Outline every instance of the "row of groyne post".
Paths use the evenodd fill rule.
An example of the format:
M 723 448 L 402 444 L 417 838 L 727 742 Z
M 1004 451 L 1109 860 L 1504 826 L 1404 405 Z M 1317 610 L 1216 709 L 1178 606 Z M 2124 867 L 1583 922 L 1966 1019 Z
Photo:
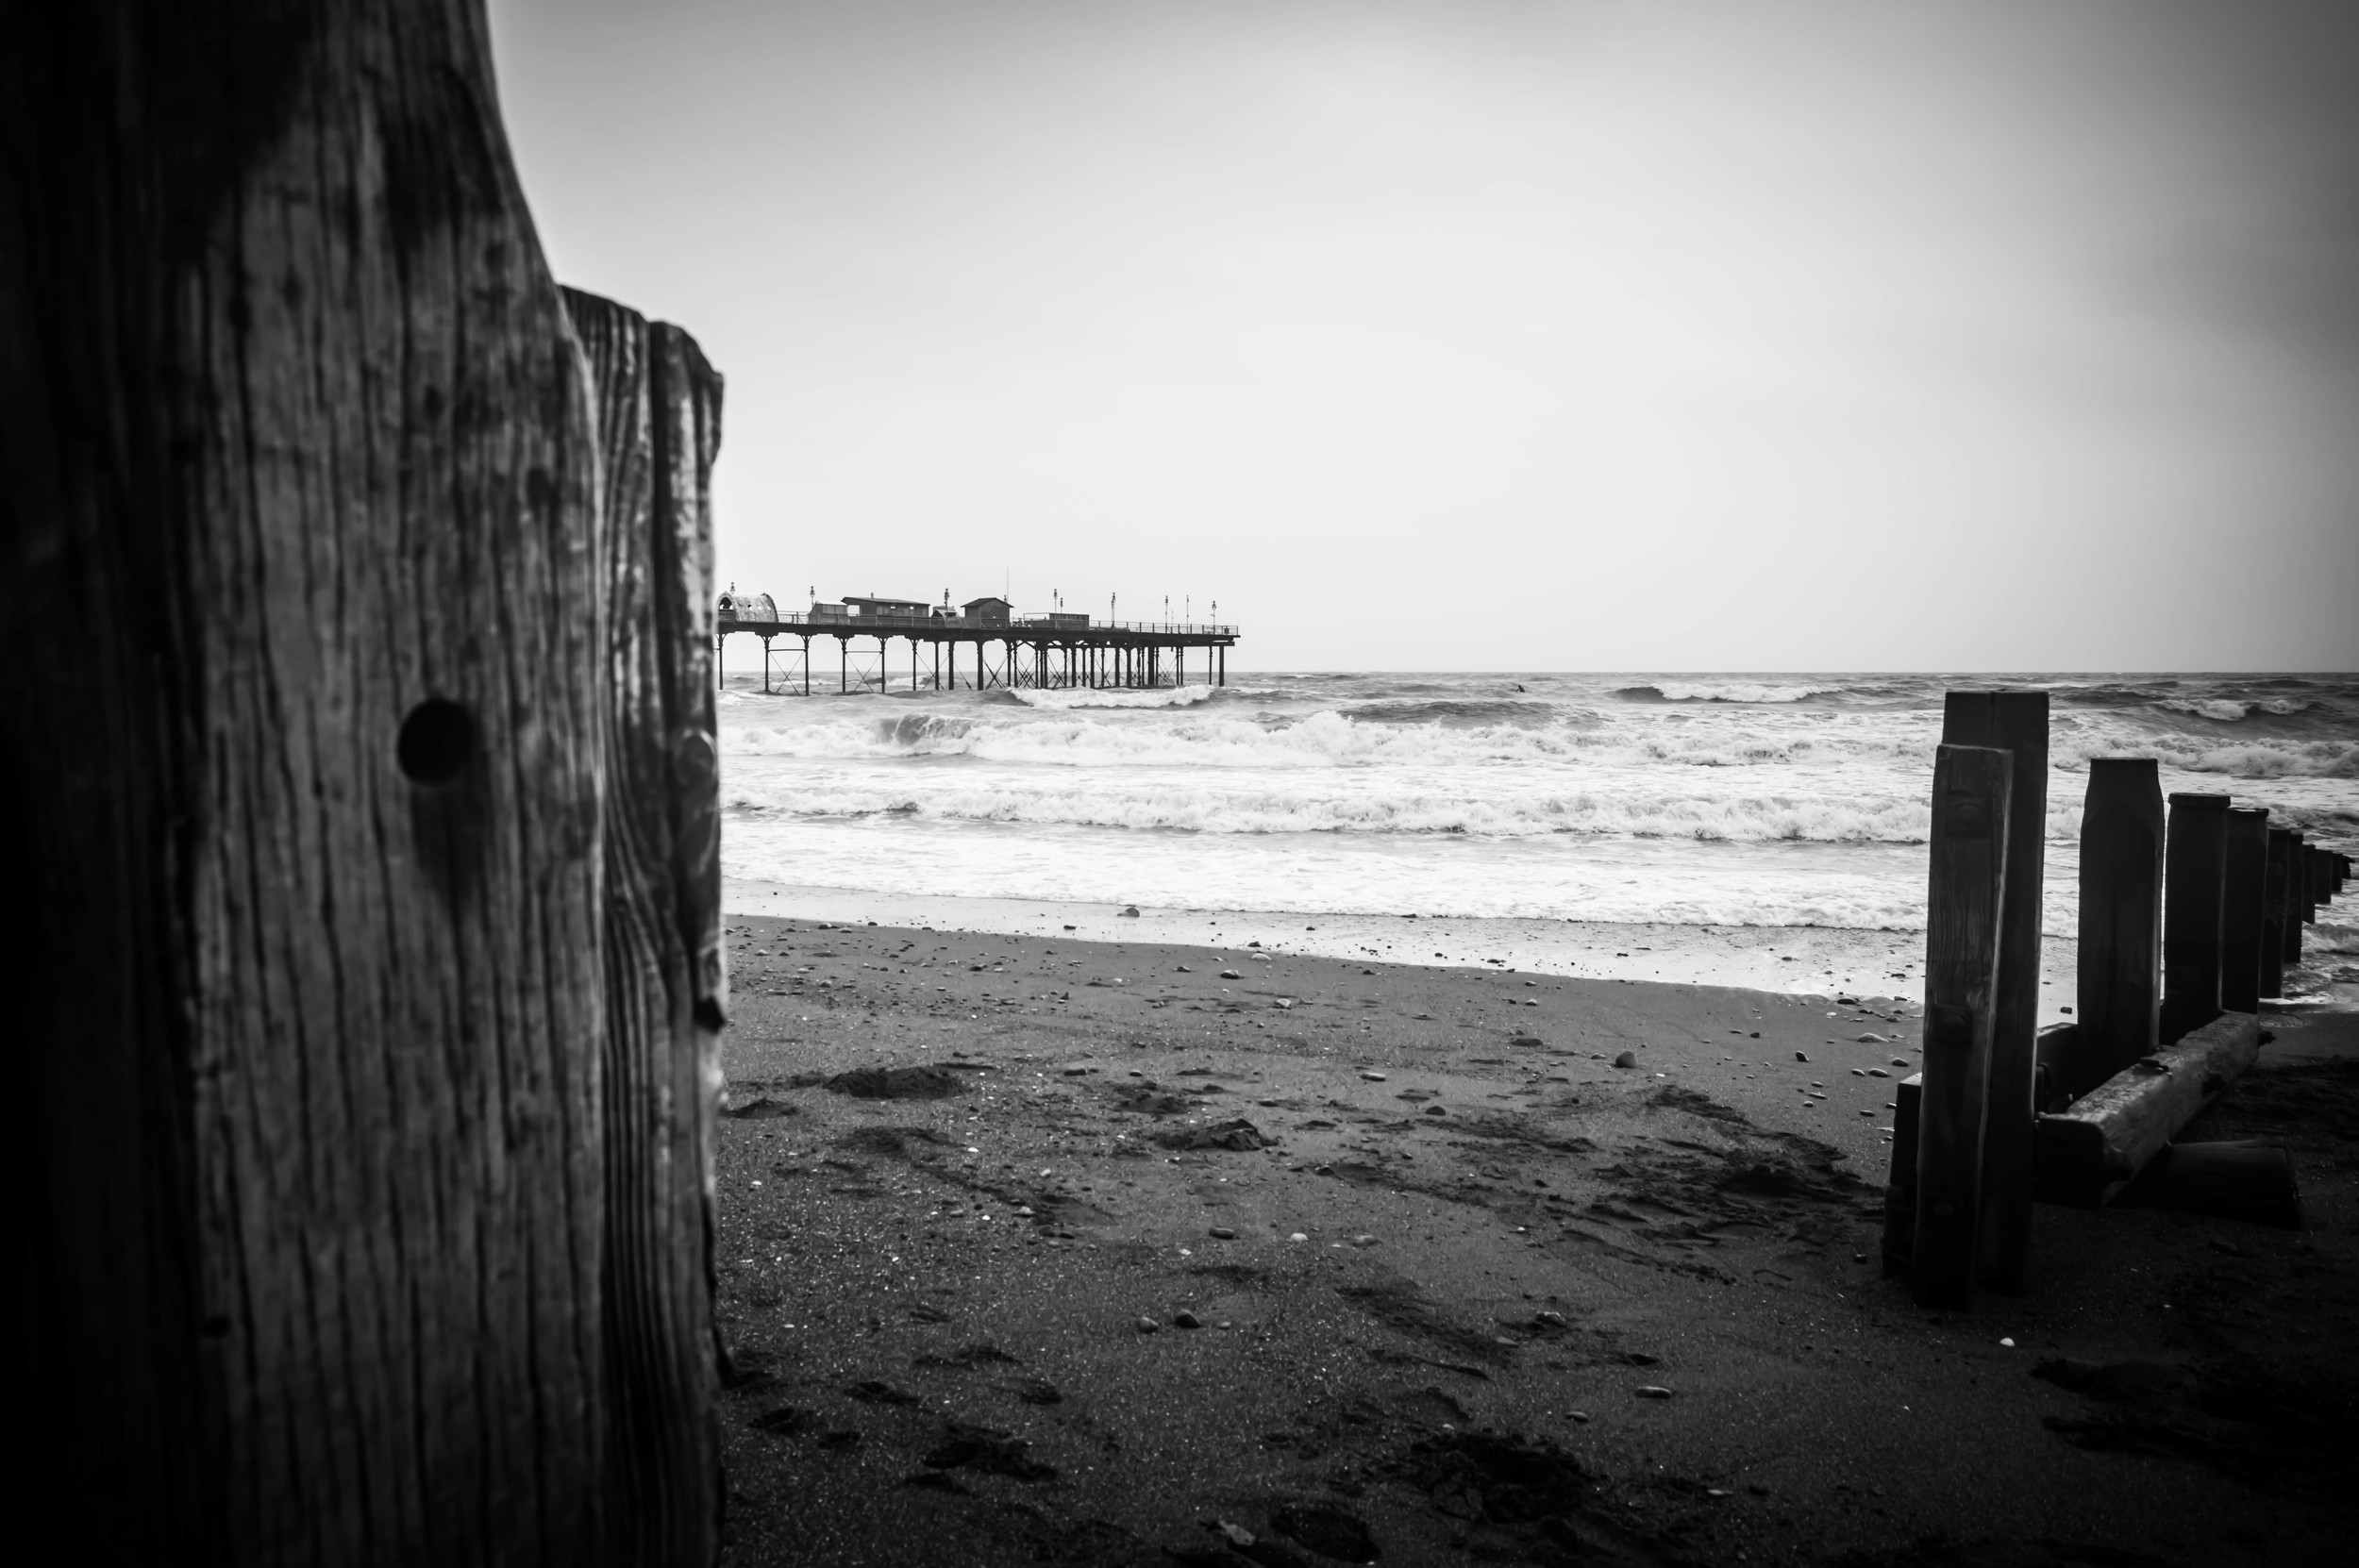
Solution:
M 2273 820 L 2268 807 L 2213 793 L 2162 793 L 2155 759 L 2100 757 L 2089 767 L 2081 834 L 2079 942 L 2073 1022 L 2037 1026 L 2049 717 L 2045 692 L 1949 692 L 1932 786 L 1922 1071 L 1899 1085 L 1886 1206 L 1884 1260 L 1927 1306 L 1964 1306 L 1979 1285 L 2014 1293 L 2025 1288 L 2034 1201 L 2090 1207 L 2141 1200 L 2281 1223 L 2299 1223 L 2293 1171 L 2283 1150 L 2242 1144 L 2173 1144 L 2174 1136 L 2257 1058 L 2263 1005 L 2281 998 L 2309 927 L 2350 878 L 2351 858 L 2307 843 L 2301 830 Z

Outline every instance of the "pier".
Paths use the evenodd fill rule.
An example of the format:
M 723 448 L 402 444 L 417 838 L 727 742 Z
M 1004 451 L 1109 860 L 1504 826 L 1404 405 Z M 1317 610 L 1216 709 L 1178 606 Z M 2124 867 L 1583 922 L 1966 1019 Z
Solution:
M 733 588 L 719 597 L 714 634 L 716 680 L 726 680 L 726 641 L 736 634 L 760 640 L 764 692 L 811 692 L 814 639 L 834 638 L 838 649 L 838 692 L 887 688 L 906 671 L 911 690 L 1019 688 L 1144 689 L 1198 684 L 1225 686 L 1225 653 L 1240 635 L 1232 624 L 1099 621 L 1077 612 L 1017 616 L 1004 599 L 979 599 L 957 609 L 905 600 L 858 599 L 814 604 L 810 611 L 780 613 L 769 594 L 739 592 Z M 906 665 L 895 662 L 894 642 L 908 642 Z M 1189 650 L 1201 650 L 1201 660 L 1191 662 Z

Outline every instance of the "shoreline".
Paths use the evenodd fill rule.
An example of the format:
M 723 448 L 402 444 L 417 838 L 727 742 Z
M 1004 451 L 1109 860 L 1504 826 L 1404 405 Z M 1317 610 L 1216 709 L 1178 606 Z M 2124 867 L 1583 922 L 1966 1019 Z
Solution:
M 1268 950 L 1347 961 L 1472 969 L 1561 977 L 1735 987 L 1801 997 L 1844 994 L 1908 1002 L 1921 997 L 1923 932 L 1808 926 L 1690 926 L 1678 924 L 1296 913 L 930 894 L 907 894 L 730 878 L 722 890 L 725 914 L 859 923 L 1098 942 L 1147 942 L 1244 950 L 1256 942 Z M 2078 943 L 2050 937 L 2043 942 L 2042 1025 L 2063 1021 L 2071 1003 Z

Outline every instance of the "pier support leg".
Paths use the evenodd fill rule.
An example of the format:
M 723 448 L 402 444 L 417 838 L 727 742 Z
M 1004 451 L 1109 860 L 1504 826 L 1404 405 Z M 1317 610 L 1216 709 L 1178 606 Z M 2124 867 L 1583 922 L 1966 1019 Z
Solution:
M 2160 965 L 2166 818 L 2156 762 L 2153 759 L 2095 758 L 2090 759 L 2081 840 L 2077 1012 L 2060 1088 L 2076 1097 L 2090 1092 L 2138 1059 L 2152 1054 L 2159 1043 Z
M 2033 1152 L 2048 759 L 2049 696 L 2044 691 L 1949 692 L 1945 706 L 1944 742 L 2005 749 L 2013 754 L 1999 961 L 1989 1059 L 1989 1107 L 1983 1168 L 1978 1274 L 1983 1283 L 2012 1293 L 2022 1287 L 2033 1198 Z
M 761 659 L 762 669 L 762 690 L 764 694 L 771 694 L 771 637 L 765 636 L 761 639 L 762 650 Z
M 2176 792 L 2170 796 L 2166 875 L 2166 921 L 2164 940 L 2165 996 L 2161 1037 L 2167 1044 L 2212 1021 L 2220 1014 L 2222 902 L 2228 795 Z
M 714 641 L 716 690 L 724 689 L 726 684 L 725 652 L 725 635 L 716 634 Z
M 2228 1011 L 2257 1014 L 2259 1007 L 2268 833 L 2266 809 L 2232 809 L 2227 814 L 2223 900 L 2221 1007 Z
M 802 638 L 802 694 L 808 698 L 810 694 L 811 637 L 806 636 Z
M 848 636 L 840 635 L 838 639 L 840 659 L 840 694 L 848 694 Z

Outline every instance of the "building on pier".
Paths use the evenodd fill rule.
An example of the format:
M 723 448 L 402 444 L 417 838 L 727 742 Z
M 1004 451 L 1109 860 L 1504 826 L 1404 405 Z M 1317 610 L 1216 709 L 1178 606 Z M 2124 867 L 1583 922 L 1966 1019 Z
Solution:
M 1239 636 L 1233 625 L 1094 622 L 1087 614 L 1059 612 L 1020 617 L 1006 599 L 993 595 L 966 602 L 956 610 L 918 601 L 870 596 L 813 602 L 808 614 L 779 614 L 769 595 L 739 592 L 734 584 L 719 599 L 715 626 L 716 674 L 725 679 L 727 639 L 743 633 L 761 642 L 764 692 L 812 690 L 814 639 L 832 638 L 837 642 L 839 692 L 1011 688 L 1143 688 L 1225 684 L 1225 653 Z M 907 642 L 907 666 L 899 666 L 893 644 Z M 1190 670 L 1189 651 L 1201 651 L 1196 669 Z
M 925 617 L 929 615 L 930 607 L 924 601 L 893 598 L 847 596 L 842 605 L 848 615 L 862 619 Z

